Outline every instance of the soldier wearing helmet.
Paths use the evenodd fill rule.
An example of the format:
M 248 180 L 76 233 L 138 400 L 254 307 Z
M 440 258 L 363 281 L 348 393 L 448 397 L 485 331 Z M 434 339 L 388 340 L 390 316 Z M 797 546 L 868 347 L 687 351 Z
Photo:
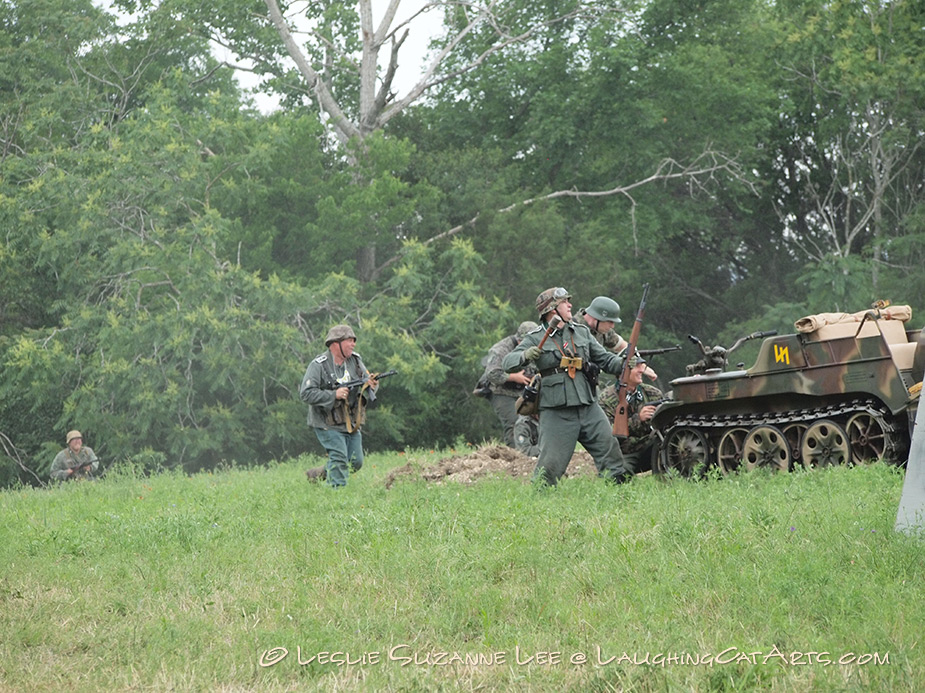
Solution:
M 614 300 L 605 296 L 597 296 L 587 307 L 578 310 L 578 317 L 583 319 L 597 341 L 605 348 L 619 355 L 623 356 L 629 343 L 615 330 L 615 325 L 621 323 L 620 314 L 620 305 Z M 648 365 L 644 374 L 653 381 L 657 379 L 657 373 Z
M 538 323 L 531 321 L 523 321 L 518 327 L 515 333 L 499 341 L 492 346 L 484 360 L 485 370 L 476 390 L 477 393 L 487 391 L 487 397 L 502 426 L 504 443 L 510 447 L 514 447 L 514 435 L 513 431 L 518 415 L 515 409 L 515 401 L 523 392 L 525 386 L 529 383 L 535 372 L 531 366 L 509 374 L 502 369 L 503 358 L 519 344 L 528 333 L 539 329 Z
M 598 404 L 589 376 L 588 364 L 614 375 L 621 373 L 622 362 L 619 357 L 603 348 L 594 338 L 586 324 L 572 321 L 570 293 L 562 287 L 554 287 L 541 292 L 537 297 L 536 306 L 543 328 L 527 334 L 521 343 L 504 358 L 502 364 L 505 371 L 514 372 L 532 364 L 542 377 L 539 399 L 539 453 L 533 479 L 554 486 L 566 471 L 577 442 L 581 443 L 594 460 L 600 476 L 616 482 L 623 482 L 632 475 L 625 467 L 620 449 L 612 434 L 611 427 Z M 552 329 L 554 316 L 563 321 Z
M 354 351 L 357 338 L 351 326 L 342 324 L 331 327 L 325 339 L 327 350 L 311 361 L 301 382 L 300 398 L 309 405 L 308 422 L 329 456 L 325 467 L 307 471 L 309 480 L 326 480 L 330 487 L 345 487 L 350 472 L 357 472 L 363 465 L 362 435 L 360 429 L 365 420 L 365 404 L 374 402 L 378 383 L 370 374 L 359 354 Z M 359 392 L 340 384 L 369 376 L 369 385 Z
M 55 480 L 61 481 L 93 478 L 99 467 L 99 462 L 97 456 L 91 448 L 83 445 L 83 438 L 81 432 L 73 429 L 66 434 L 66 448 L 60 451 L 53 460 L 50 470 L 50 477 Z
M 630 360 L 626 400 L 628 420 L 628 436 L 617 440 L 628 468 L 637 474 L 652 469 L 652 458 L 657 446 L 656 434 L 650 423 L 657 407 L 656 403 L 664 398 L 662 391 L 653 385 L 643 382 L 646 371 L 646 360 L 636 353 Z M 599 403 L 608 419 L 612 422 L 619 404 L 619 393 L 614 383 L 603 390 L 599 398 Z

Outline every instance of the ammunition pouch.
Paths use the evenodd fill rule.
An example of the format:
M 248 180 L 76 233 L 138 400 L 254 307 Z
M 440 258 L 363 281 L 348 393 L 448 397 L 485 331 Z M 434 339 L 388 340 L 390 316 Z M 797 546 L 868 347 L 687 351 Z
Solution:
M 327 425 L 339 426 L 346 425 L 347 432 L 352 433 L 359 429 L 366 421 L 366 408 L 364 399 L 361 397 L 351 406 L 345 401 L 339 401 L 335 404 L 334 408 L 327 412 L 324 420 Z
M 524 389 L 522 394 L 515 402 L 515 410 L 519 415 L 530 416 L 538 413 L 541 387 L 541 375 L 535 375 Z

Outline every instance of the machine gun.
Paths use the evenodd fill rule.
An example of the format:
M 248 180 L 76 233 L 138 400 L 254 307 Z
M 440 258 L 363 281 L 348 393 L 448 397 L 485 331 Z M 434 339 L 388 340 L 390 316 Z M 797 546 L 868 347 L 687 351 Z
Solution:
M 635 352 L 645 359 L 651 356 L 682 350 L 682 346 L 679 343 L 671 347 L 667 347 L 651 349 L 637 349 Z
M 705 347 L 699 338 L 688 334 L 688 339 L 699 347 L 703 356 L 698 362 L 686 366 L 687 375 L 705 374 L 709 371 L 723 371 L 728 361 L 729 355 L 747 341 L 773 336 L 779 333 L 775 330 L 770 331 L 757 331 L 738 339 L 732 346 L 727 349 L 719 345 L 711 347 Z

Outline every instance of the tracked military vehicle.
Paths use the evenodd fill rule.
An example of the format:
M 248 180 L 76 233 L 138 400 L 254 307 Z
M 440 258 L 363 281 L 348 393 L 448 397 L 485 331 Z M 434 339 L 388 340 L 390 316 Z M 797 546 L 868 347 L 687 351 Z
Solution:
M 727 473 L 763 467 L 779 470 L 858 463 L 881 458 L 904 464 L 925 368 L 925 336 L 922 329 L 906 329 L 912 314 L 908 306 L 882 306 L 855 314 L 821 314 L 796 321 L 796 333 L 756 332 L 737 341 L 731 348 L 705 347 L 695 336 L 690 339 L 701 347 L 702 359 L 686 368 L 688 375 L 671 381 L 670 400 L 660 405 L 651 421 L 659 439 L 655 469 L 692 477 L 714 466 Z M 758 359 L 750 369 L 728 369 L 730 356 L 742 343 L 762 338 Z

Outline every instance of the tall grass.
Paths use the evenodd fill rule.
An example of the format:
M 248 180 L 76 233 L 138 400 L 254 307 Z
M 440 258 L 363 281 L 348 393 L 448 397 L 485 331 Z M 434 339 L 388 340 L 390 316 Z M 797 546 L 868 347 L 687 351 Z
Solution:
M 922 541 L 892 531 L 902 487 L 902 472 L 882 464 L 784 475 L 756 474 L 694 483 L 642 477 L 618 488 L 590 478 L 569 479 L 545 492 L 513 479 L 489 479 L 470 485 L 405 481 L 385 490 L 385 474 L 414 456 L 422 465 L 437 461 L 437 453 L 369 456 L 366 467 L 339 492 L 305 482 L 303 470 L 319 460 L 304 459 L 263 469 L 188 476 L 170 474 L 149 478 L 115 474 L 98 482 L 0 493 L 2 572 L 0 580 L 0 686 L 11 691 L 570 690 L 574 691 L 753 690 L 915 690 L 925 685 L 925 663 L 919 642 L 924 619 Z

